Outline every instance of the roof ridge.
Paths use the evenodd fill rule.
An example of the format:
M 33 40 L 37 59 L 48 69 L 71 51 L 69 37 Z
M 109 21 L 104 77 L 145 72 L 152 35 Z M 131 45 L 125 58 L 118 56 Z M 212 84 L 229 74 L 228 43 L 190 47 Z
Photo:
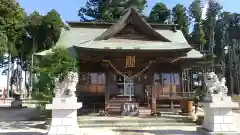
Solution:
M 69 25 L 74 24 L 104 24 L 109 25 L 107 24 L 112 25 L 116 23 L 117 22 L 109 22 L 98 20 L 94 20 L 90 21 L 66 21 Z M 172 24 L 158 23 L 150 22 L 146 20 L 145 21 L 151 26 L 158 26 L 156 25 L 163 26 L 174 26 L 174 27 L 178 25 L 176 24 Z

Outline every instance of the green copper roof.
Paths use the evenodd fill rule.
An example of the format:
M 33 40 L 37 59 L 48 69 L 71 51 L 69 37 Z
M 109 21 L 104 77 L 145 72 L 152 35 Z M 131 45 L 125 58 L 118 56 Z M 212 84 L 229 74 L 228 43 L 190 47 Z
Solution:
M 81 47 L 81 45 L 86 46 L 84 45 L 88 42 L 94 43 L 92 42 L 97 43 L 97 42 L 102 43 L 106 41 L 108 42 L 110 42 L 106 40 L 100 41 L 94 41 L 94 39 L 103 33 L 107 29 L 99 28 L 72 28 L 69 30 L 63 30 L 59 40 L 56 45 L 56 47 L 62 47 L 66 48 L 74 46 L 78 46 Z M 186 46 L 191 47 L 187 42 L 182 33 L 180 30 L 177 30 L 176 32 L 168 30 L 155 30 L 159 33 L 171 41 L 171 42 L 152 41 L 147 41 L 151 44 L 148 45 L 148 48 L 151 48 L 151 45 L 155 45 L 158 42 L 160 44 L 164 43 L 169 44 L 175 44 L 174 48 L 175 47 L 180 48 L 185 48 Z M 135 43 L 137 44 L 142 41 L 140 40 Z M 162 49 L 160 45 L 158 49 Z M 145 44 L 146 44 L 145 40 L 144 43 Z M 134 45 L 133 43 L 130 45 Z M 152 43 L 155 42 L 154 44 Z
M 111 39 L 109 40 L 95 41 L 93 40 L 100 35 L 105 31 L 108 29 L 100 28 L 77 28 L 73 27 L 68 30 L 63 29 L 61 33 L 61 34 L 60 38 L 55 47 L 58 48 L 65 48 L 71 50 L 71 54 L 76 53 L 73 49 L 71 49 L 73 46 L 86 48 L 99 49 L 109 48 L 110 49 L 119 49 L 117 48 L 126 49 L 132 49 L 151 50 L 176 49 L 180 49 L 191 48 L 191 47 L 187 42 L 182 33 L 179 29 L 175 32 L 170 30 L 155 30 L 158 32 L 162 35 L 170 40 L 171 42 L 149 41 L 144 41 L 138 40 L 134 41 L 134 42 L 130 40 L 126 40 L 121 42 L 112 41 Z M 190 51 L 187 55 L 187 58 L 199 58 L 203 57 L 201 53 L 193 49 L 194 50 Z M 52 49 L 42 52 L 35 54 L 38 55 L 46 55 L 46 53 L 50 53 Z
M 74 28 L 74 27 L 67 30 L 63 29 L 61 33 L 61 35 L 58 42 L 57 41 L 56 47 L 60 47 L 67 48 L 72 47 L 74 45 L 79 45 L 84 43 L 90 41 L 94 40 L 96 37 L 103 33 L 106 29 L 100 28 Z
M 136 50 L 134 49 L 143 50 L 160 51 L 169 50 L 188 50 L 186 51 L 193 49 L 187 42 L 185 38 L 180 30 L 176 30 L 174 26 L 164 28 L 162 27 L 153 27 L 144 20 L 135 10 L 130 8 L 126 14 L 122 17 L 115 23 L 109 26 L 108 27 L 96 24 L 95 26 L 86 24 L 75 26 L 74 25 L 68 29 L 63 29 L 61 33 L 59 41 L 56 44 L 55 48 L 64 48 L 69 49 L 71 54 L 75 55 L 80 52 L 76 52 L 75 47 L 80 48 L 88 49 L 93 49 L 97 50 L 100 49 L 117 50 L 121 49 L 128 50 Z M 131 26 L 132 24 L 135 31 L 145 34 L 148 39 L 137 40 L 129 39 L 120 39 L 114 38 L 116 34 L 120 32 L 127 26 Z M 186 58 L 198 58 L 202 57 L 198 51 L 194 50 L 188 52 Z M 51 49 L 43 52 L 37 53 L 37 55 L 44 55 L 47 53 L 51 52 Z
M 190 59 L 198 59 L 203 57 L 203 54 L 202 54 L 198 51 L 194 49 L 193 49 L 187 53 L 187 57 L 186 55 L 185 58 Z

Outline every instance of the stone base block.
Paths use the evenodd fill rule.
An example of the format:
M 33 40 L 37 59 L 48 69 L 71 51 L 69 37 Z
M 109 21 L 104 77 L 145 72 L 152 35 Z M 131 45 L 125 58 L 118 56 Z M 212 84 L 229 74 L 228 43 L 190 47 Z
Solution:
M 50 110 L 54 110 L 58 109 L 61 110 L 65 110 L 78 109 L 82 107 L 82 103 L 81 102 L 77 103 L 77 98 L 75 97 L 71 98 L 53 98 L 52 104 L 48 104 L 46 105 L 46 109 Z
M 78 126 L 76 112 L 78 110 L 72 109 L 74 110 L 53 110 L 52 120 L 51 123 L 50 128 L 48 134 L 49 135 L 75 135 L 79 134 L 79 128 Z
M 240 133 L 238 132 L 212 132 L 206 129 L 201 127 L 197 127 L 197 131 L 199 135 L 240 135 Z
M 80 129 L 76 126 L 78 125 L 74 126 L 66 126 L 60 125 L 62 126 L 51 126 L 47 135 L 79 135 L 80 131 Z
M 236 125 L 233 123 L 225 124 L 227 123 L 206 123 L 208 124 L 203 123 L 203 127 L 208 130 L 210 131 L 223 132 L 232 132 L 237 131 Z
M 53 104 L 48 104 L 46 105 L 46 109 L 52 109 L 52 118 L 50 128 L 48 134 L 49 135 L 78 135 L 80 131 L 78 126 L 77 119 L 77 109 L 82 107 L 82 103 L 77 103 L 77 98 L 73 97 L 74 98 L 53 98 Z

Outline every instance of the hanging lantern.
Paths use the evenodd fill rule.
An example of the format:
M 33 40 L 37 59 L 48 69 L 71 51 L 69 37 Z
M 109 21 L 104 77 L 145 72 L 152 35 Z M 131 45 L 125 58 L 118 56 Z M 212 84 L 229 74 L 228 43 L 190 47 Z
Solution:
M 135 67 L 135 56 L 126 56 L 126 68 L 130 68 Z

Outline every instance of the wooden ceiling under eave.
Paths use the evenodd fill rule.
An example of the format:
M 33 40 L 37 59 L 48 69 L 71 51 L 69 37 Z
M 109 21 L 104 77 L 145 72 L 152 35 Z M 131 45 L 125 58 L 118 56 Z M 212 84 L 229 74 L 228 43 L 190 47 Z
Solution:
M 162 57 L 176 57 L 185 56 L 187 52 L 188 52 L 192 49 L 191 48 L 173 49 L 150 49 L 146 50 L 135 48 L 137 49 L 114 49 L 104 48 L 100 49 L 92 48 L 83 48 L 85 47 L 74 46 L 75 51 L 76 51 L 79 56 L 110 56 L 112 57 L 131 56 L 131 55 L 143 57 L 155 56 Z

